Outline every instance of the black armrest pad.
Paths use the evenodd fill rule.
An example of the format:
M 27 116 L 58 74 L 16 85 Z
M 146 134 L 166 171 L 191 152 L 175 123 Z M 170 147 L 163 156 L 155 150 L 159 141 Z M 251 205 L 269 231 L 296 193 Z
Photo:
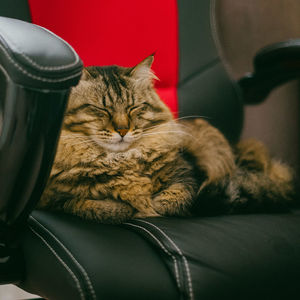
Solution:
M 82 67 L 82 62 L 72 47 L 60 38 L 49 31 L 43 28 L 33 24 L 18 20 L 4 17 L 0 17 L 0 64 L 5 70 L 12 81 L 23 86 L 41 89 L 67 89 L 71 86 L 76 84 L 80 78 Z
M 18 20 L 0 17 L 0 113 L 1 117 L 0 140 L 0 277 L 0 284 L 11 282 L 17 283 L 21 280 L 24 268 L 18 244 L 19 237 L 30 213 L 39 199 L 49 175 L 55 154 L 58 139 L 70 88 L 78 83 L 81 75 L 82 63 L 75 51 L 63 40 L 47 30 L 35 25 Z
M 252 74 L 248 74 L 239 81 L 239 85 L 241 86 L 244 96 L 245 103 L 253 104 L 263 101 L 273 88 L 288 81 L 298 78 L 300 78 L 300 39 L 297 39 L 273 44 L 262 49 L 257 53 L 254 59 L 254 71 Z
M 276 43 L 263 48 L 256 54 L 254 61 L 254 65 L 256 70 L 261 70 L 259 69 L 274 67 L 274 64 L 278 64 L 282 67 L 292 68 L 296 67 L 299 69 L 300 65 L 296 66 L 294 62 L 300 62 L 300 39 L 291 40 L 277 43 Z
M 45 29 L 27 22 L 8 18 L 0 17 L 0 113 L 1 117 L 0 142 L 0 242 L 9 240 L 16 228 L 20 228 L 38 200 L 48 177 L 54 157 L 58 138 L 70 89 L 80 81 L 82 66 L 82 62 L 71 46 L 57 36 Z

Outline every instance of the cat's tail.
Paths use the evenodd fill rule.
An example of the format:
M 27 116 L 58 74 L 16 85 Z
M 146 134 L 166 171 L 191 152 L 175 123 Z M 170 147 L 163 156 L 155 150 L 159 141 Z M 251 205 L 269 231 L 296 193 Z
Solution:
M 244 168 L 238 168 L 236 174 L 231 179 L 226 190 L 228 202 L 227 205 L 227 209 L 229 213 L 244 213 L 283 212 L 288 211 L 295 201 L 295 191 L 294 182 L 291 170 L 287 166 L 276 160 L 271 160 L 270 165 L 267 172 L 248 170 Z
M 285 211 L 289 209 L 295 200 L 295 192 L 294 175 L 291 169 L 286 165 L 272 158 L 266 148 L 261 142 L 253 139 L 249 139 L 241 142 L 236 147 L 236 159 L 237 169 L 228 186 L 228 195 L 235 195 L 228 199 L 229 203 L 228 212 L 268 212 Z
M 276 212 L 287 212 L 295 203 L 295 188 L 293 172 L 288 166 L 276 160 L 272 159 L 263 144 L 255 140 L 248 140 L 239 143 L 236 147 L 235 151 L 236 157 L 236 169 L 234 174 L 225 178 L 218 185 L 205 187 L 201 192 L 199 196 L 198 206 L 198 211 L 206 211 L 210 214 L 226 213 L 230 214 L 235 213 L 253 213 Z

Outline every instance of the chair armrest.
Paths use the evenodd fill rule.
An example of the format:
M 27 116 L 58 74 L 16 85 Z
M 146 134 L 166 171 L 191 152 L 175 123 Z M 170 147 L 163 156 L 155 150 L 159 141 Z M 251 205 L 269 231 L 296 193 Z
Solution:
M 254 59 L 254 71 L 252 74 L 248 74 L 239 80 L 239 84 L 242 90 L 244 97 L 245 104 L 254 104 L 262 102 L 274 88 L 284 83 L 294 79 L 300 78 L 300 39 L 295 39 L 270 45 L 260 50 L 256 55 Z
M 14 265 L 14 261 L 11 257 L 15 252 L 15 243 L 24 223 L 40 197 L 50 172 L 56 149 L 58 139 L 70 88 L 78 83 L 82 69 L 82 62 L 73 49 L 63 40 L 47 30 L 35 25 L 18 20 L 0 17 L 0 123 L 0 193 L 0 270 L 8 270 L 7 264 Z M 4 274 L 0 271 L 0 282 L 13 281 L 14 275 Z

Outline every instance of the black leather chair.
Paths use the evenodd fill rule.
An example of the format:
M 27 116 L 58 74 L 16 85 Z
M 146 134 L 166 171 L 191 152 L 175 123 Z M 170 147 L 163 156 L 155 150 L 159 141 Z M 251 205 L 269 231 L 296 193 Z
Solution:
M 201 217 L 195 218 L 154 218 L 134 220 L 120 226 L 105 225 L 84 221 L 73 216 L 33 210 L 41 194 L 51 167 L 61 124 L 70 88 L 78 83 L 83 65 L 77 54 L 64 41 L 45 30 L 32 24 L 0 17 L 0 113 L 1 117 L 0 140 L 0 283 L 13 283 L 30 292 L 48 299 L 152 299 L 203 299 L 207 300 L 232 299 L 300 299 L 300 210 L 282 214 L 261 214 Z M 244 103 L 259 102 L 277 85 L 300 76 L 300 41 L 292 41 L 276 44 L 261 51 L 255 59 L 255 72 L 236 83 L 229 78 L 219 57 L 214 43 L 211 8 L 211 0 L 187 1 L 178 0 L 180 44 L 180 66 L 178 92 L 180 116 L 199 113 L 209 116 L 214 125 L 221 129 L 232 143 L 238 140 L 242 127 Z M 8 0 L 4 11 L 6 16 L 29 20 L 29 15 L 25 1 L 21 2 L 24 9 L 15 16 L 16 10 Z

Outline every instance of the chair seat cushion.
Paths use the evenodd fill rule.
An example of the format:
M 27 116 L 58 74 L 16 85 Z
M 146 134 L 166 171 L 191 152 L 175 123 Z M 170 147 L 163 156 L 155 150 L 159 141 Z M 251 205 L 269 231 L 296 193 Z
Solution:
M 26 261 L 27 275 L 20 287 L 49 299 L 211 299 L 297 299 L 300 295 L 300 210 L 288 214 L 260 215 L 241 215 L 198 218 L 159 218 L 137 219 L 119 226 L 105 225 L 84 221 L 72 216 L 35 211 L 30 218 L 28 227 L 23 237 L 22 245 Z

